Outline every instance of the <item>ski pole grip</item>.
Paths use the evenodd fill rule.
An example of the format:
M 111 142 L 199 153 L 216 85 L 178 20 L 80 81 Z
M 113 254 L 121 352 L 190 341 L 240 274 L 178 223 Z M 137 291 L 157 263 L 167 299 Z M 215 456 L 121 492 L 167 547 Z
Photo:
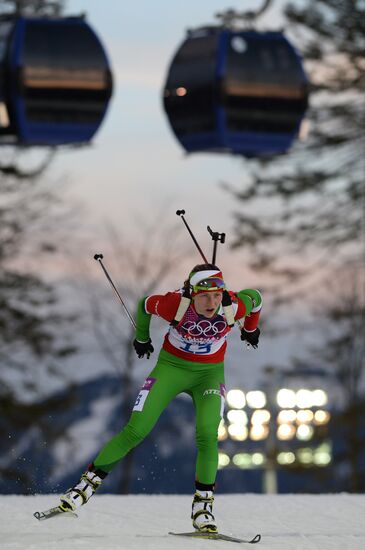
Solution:
M 176 213 L 176 215 L 180 216 L 185 214 L 185 210 L 177 210 Z
M 103 254 L 95 254 L 94 257 L 95 260 L 99 260 L 103 259 Z

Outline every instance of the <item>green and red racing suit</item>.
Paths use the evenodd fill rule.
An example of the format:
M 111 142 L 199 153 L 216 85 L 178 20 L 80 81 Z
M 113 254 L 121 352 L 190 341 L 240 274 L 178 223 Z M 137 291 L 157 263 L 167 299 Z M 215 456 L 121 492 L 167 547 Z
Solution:
M 197 445 L 196 478 L 201 484 L 214 484 L 218 465 L 218 427 L 223 415 L 225 398 L 224 357 L 227 346 L 226 337 L 231 329 L 226 320 L 222 306 L 218 308 L 213 317 L 207 318 L 196 313 L 193 300 L 180 322 L 175 326 L 170 325 L 165 337 L 156 365 L 145 381 L 138 395 L 129 421 L 122 431 L 111 439 L 100 452 L 94 461 L 95 467 L 108 472 L 134 447 L 144 439 L 155 425 L 160 415 L 173 398 L 182 393 L 188 393 L 192 398 L 196 415 L 196 441 Z M 150 337 L 149 329 L 152 315 L 156 315 L 171 323 L 179 306 L 182 293 L 181 290 L 161 295 L 151 295 L 140 300 L 137 310 L 136 340 L 147 343 Z M 262 304 L 262 299 L 258 290 L 246 289 L 236 293 L 230 292 L 235 321 L 241 321 L 243 328 L 251 333 L 257 328 Z

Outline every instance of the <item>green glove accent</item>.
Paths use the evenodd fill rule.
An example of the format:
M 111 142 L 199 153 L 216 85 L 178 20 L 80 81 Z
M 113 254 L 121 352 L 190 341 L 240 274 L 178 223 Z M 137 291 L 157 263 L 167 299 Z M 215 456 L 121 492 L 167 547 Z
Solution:
M 256 290 L 252 289 L 244 289 L 236 293 L 237 297 L 245 304 L 246 308 L 246 312 L 245 316 L 249 316 L 252 310 L 258 308 L 262 302 L 262 298 L 260 292 Z
M 150 338 L 150 330 L 149 330 L 151 319 L 151 314 L 147 313 L 144 306 L 146 298 L 147 297 L 143 297 L 138 303 L 137 307 L 136 318 L 136 324 L 135 339 L 140 342 L 147 342 Z

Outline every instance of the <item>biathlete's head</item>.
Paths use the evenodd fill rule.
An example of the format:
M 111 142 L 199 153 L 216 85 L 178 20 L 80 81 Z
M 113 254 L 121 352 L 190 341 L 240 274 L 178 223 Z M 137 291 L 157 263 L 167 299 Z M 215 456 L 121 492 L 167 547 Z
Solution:
M 191 290 L 191 294 L 197 314 L 203 315 L 208 318 L 213 317 L 222 301 L 223 291 L 225 288 L 222 272 L 216 265 L 210 264 L 200 264 L 195 266 L 189 275 L 189 279 L 188 279 Z

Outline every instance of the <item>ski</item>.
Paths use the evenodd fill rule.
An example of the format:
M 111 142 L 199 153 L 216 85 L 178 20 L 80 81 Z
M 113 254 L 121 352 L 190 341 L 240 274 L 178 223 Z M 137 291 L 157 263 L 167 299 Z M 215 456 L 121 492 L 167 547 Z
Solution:
M 257 543 L 262 539 L 260 534 L 255 535 L 252 539 L 242 539 L 219 533 L 206 532 L 196 531 L 193 532 L 187 532 L 183 533 L 169 532 L 170 535 L 189 537 L 196 538 L 201 538 L 215 540 L 221 540 L 230 542 L 241 543 L 253 544 Z
M 59 506 L 46 510 L 42 512 L 37 511 L 33 515 L 37 520 L 42 521 L 59 516 L 67 517 L 71 517 L 78 518 L 77 514 L 71 511 L 65 511 Z

